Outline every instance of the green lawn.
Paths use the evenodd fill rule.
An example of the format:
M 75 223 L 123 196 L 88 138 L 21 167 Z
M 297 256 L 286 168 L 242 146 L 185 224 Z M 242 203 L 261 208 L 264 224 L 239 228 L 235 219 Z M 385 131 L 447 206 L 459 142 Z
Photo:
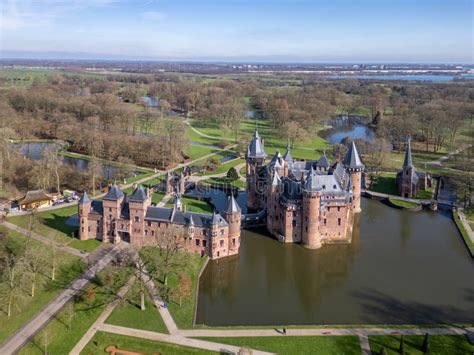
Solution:
M 2 68 L 0 71 L 0 78 L 8 80 L 4 83 L 0 83 L 0 86 L 5 87 L 17 87 L 30 86 L 33 82 L 36 79 L 41 81 L 45 81 L 49 75 L 53 74 L 57 74 L 62 73 L 57 70 L 43 69 L 10 69 Z
M 376 183 L 372 186 L 372 191 L 382 193 L 393 195 L 399 195 L 398 187 L 396 183 L 396 174 L 394 173 L 382 173 L 378 178 Z
M 464 240 L 470 252 L 472 257 L 474 257 L 474 244 L 470 238 L 467 231 L 466 230 L 461 222 L 457 211 L 453 209 L 453 217 L 454 221 Z
M 213 170 L 205 171 L 197 175 L 215 175 L 225 173 L 227 173 L 229 169 L 243 163 L 245 163 L 245 159 L 238 158 L 218 165 L 215 170 Z M 225 155 L 232 154 L 233 153 L 229 153 Z M 216 154 L 217 159 L 219 159 L 217 156 Z
M 67 305 L 28 343 L 20 350 L 19 354 L 43 354 L 45 347 L 45 339 L 49 340 L 47 348 L 49 354 L 68 354 L 76 344 L 104 310 L 108 303 L 112 301 L 121 286 L 125 284 L 129 276 L 128 271 L 110 266 L 100 272 L 99 276 L 91 285 L 86 292 L 71 303 Z M 73 309 L 72 326 L 69 331 L 69 309 Z
M 203 181 L 204 183 L 213 184 L 229 184 L 234 186 L 238 188 L 245 188 L 245 182 L 239 179 L 233 180 L 232 180 L 225 178 L 213 177 L 215 178 L 210 178 Z
M 414 208 L 420 205 L 417 203 L 403 200 L 394 198 L 390 198 L 389 200 L 393 205 L 405 208 Z
M 419 190 L 416 195 L 415 198 L 419 199 L 430 200 L 432 200 L 431 199 L 433 195 L 433 188 L 428 188 L 425 190 Z
M 6 316 L 4 304 L 2 304 L 0 315 L 0 324 L 3 324 L 0 328 L 0 343 L 4 340 L 34 315 L 52 299 L 58 295 L 63 289 L 63 287 L 83 272 L 84 268 L 84 264 L 80 258 L 63 252 L 58 252 L 57 256 L 58 268 L 56 274 L 56 280 L 52 282 L 49 276 L 52 270 L 48 266 L 39 277 L 36 288 L 35 296 L 32 299 L 29 294 L 25 292 L 19 299 L 19 308 L 14 308 L 10 319 Z M 18 250 L 24 245 L 26 238 L 22 235 L 16 232 L 8 230 L 8 238 L 6 244 L 7 247 L 13 250 Z M 45 253 L 45 258 L 49 258 L 51 248 L 42 243 L 31 239 L 31 246 Z
M 203 213 L 212 213 L 214 209 L 212 205 L 205 200 L 199 200 L 194 198 L 183 196 L 181 199 L 183 205 L 186 211 L 192 212 Z M 174 198 L 171 198 L 166 205 L 166 207 L 173 207 L 174 202 Z
M 78 229 L 65 223 L 67 219 L 78 212 L 78 206 L 76 205 L 38 213 L 39 221 L 34 228 L 35 232 L 49 238 L 53 235 L 57 235 L 57 237 L 61 242 L 68 243 L 68 245 L 79 250 L 90 252 L 96 249 L 102 243 L 96 239 L 82 241 L 73 237 L 73 233 Z M 30 215 L 23 215 L 21 216 L 16 216 L 8 217 L 7 221 L 17 225 L 23 228 L 28 228 L 30 217 Z
M 190 160 L 194 160 L 219 151 L 214 148 L 210 147 L 206 147 L 194 145 L 189 144 L 184 150 L 184 154 L 188 156 Z
M 138 285 L 136 282 L 125 298 L 115 309 L 105 322 L 109 324 L 146 330 L 162 333 L 168 333 L 165 325 L 159 313 L 147 292 L 146 294 L 145 301 L 145 309 L 143 312 L 140 308 L 140 298 L 138 290 Z
M 281 355 L 305 354 L 338 355 L 360 354 L 360 344 L 357 336 L 275 336 L 271 337 L 204 337 L 198 338 L 205 340 L 259 350 L 277 353 Z
M 467 337 L 462 335 L 441 335 L 437 336 L 429 336 L 430 354 L 441 354 L 439 355 L 450 354 L 466 355 L 474 353 L 474 346 L 469 344 Z M 383 346 L 388 354 L 399 354 L 400 336 L 396 335 L 389 335 L 387 336 L 370 336 L 369 339 L 372 352 L 379 354 L 378 353 Z M 407 355 L 423 354 L 422 347 L 424 339 L 424 336 L 404 336 L 404 348 Z
M 177 345 L 138 338 L 120 335 L 102 332 L 97 332 L 81 353 L 85 355 L 94 354 L 107 354 L 105 350 L 109 345 L 114 345 L 121 349 L 135 352 L 139 352 L 145 355 L 160 354 L 172 355 L 193 354 L 218 354 L 218 353 L 210 351 Z

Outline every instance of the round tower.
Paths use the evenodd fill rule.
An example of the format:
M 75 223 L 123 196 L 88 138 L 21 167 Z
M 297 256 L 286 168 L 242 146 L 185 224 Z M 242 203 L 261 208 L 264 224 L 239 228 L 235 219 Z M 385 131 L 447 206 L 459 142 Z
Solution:
M 91 208 L 92 202 L 85 190 L 78 203 L 79 226 L 79 239 L 84 240 L 89 239 L 89 224 L 88 219 L 90 211 L 91 213 Z
M 361 194 L 362 174 L 365 168 L 365 167 L 360 158 L 355 144 L 353 141 L 350 146 L 346 156 L 343 161 L 344 166 L 349 175 L 351 180 L 351 184 L 353 192 L 353 200 L 352 204 L 353 212 L 357 213 L 361 211 Z
M 229 255 L 238 254 L 240 246 L 241 222 L 241 209 L 232 194 L 229 199 L 228 207 L 224 214 L 224 218 L 225 218 L 229 226 L 228 237 Z
M 254 135 L 248 147 L 246 155 L 246 174 L 247 206 L 251 209 L 257 209 L 261 207 L 260 204 L 261 187 L 258 184 L 258 173 L 260 169 L 264 164 L 266 156 L 267 156 L 264 150 L 263 143 L 257 131 L 255 131 Z
M 303 245 L 311 249 L 316 249 L 321 248 L 322 244 L 320 231 L 319 228 L 320 220 L 319 222 L 320 210 L 320 195 L 321 187 L 318 181 L 318 176 L 312 167 L 303 188 L 303 197 L 302 201 L 303 205 L 302 240 Z

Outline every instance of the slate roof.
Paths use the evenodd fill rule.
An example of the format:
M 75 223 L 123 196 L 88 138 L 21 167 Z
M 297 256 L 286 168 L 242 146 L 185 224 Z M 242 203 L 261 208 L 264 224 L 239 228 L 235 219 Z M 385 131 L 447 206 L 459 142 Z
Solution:
M 317 162 L 317 165 L 318 167 L 329 168 L 330 164 L 328 158 L 327 158 L 325 153 L 324 153 Z
M 273 177 L 272 182 L 272 186 L 278 186 L 281 182 L 281 180 L 277 172 L 278 171 L 275 171 Z
M 407 145 L 405 155 L 403 166 L 403 168 L 408 167 L 413 167 L 411 151 L 411 140 L 409 136 L 407 140 Z
M 297 200 L 301 198 L 301 182 L 289 178 L 285 178 L 282 180 L 283 186 L 283 195 L 286 199 L 293 200 Z
M 248 147 L 247 154 L 248 157 L 253 158 L 265 158 L 267 155 L 264 150 L 263 144 L 257 130 L 256 130 L 252 139 Z
M 103 198 L 103 200 L 110 200 L 115 201 L 125 196 L 122 190 L 115 184 L 113 184 L 110 188 L 106 195 Z
M 285 153 L 283 156 L 284 161 L 289 162 L 287 163 L 292 163 L 293 161 L 293 160 L 290 150 L 290 144 L 288 143 L 286 152 Z
M 354 169 L 364 169 L 364 166 L 360 158 L 355 144 L 354 141 L 352 141 L 348 151 L 343 161 L 343 164 L 347 167 L 345 168 Z
M 149 197 L 148 197 L 146 192 L 144 188 L 141 185 L 137 187 L 132 194 L 128 199 L 131 202 L 142 202 L 146 201 Z
M 195 226 L 209 228 L 212 224 L 214 218 L 218 224 L 222 226 L 226 226 L 228 225 L 224 218 L 218 214 L 211 215 L 191 212 L 175 211 L 171 208 L 150 206 L 152 207 L 148 207 L 145 217 L 145 220 L 155 221 L 170 222 L 175 224 L 188 225 L 191 223 L 191 218 Z
M 102 201 L 92 200 L 91 205 L 91 211 L 89 212 L 101 215 L 103 214 L 103 206 Z
M 91 201 L 91 200 L 88 195 L 86 191 L 84 191 L 83 195 L 81 197 L 78 202 L 79 205 L 87 203 Z
M 231 195 L 230 197 L 229 195 L 228 204 L 227 213 L 240 213 L 241 211 L 241 209 L 234 197 Z

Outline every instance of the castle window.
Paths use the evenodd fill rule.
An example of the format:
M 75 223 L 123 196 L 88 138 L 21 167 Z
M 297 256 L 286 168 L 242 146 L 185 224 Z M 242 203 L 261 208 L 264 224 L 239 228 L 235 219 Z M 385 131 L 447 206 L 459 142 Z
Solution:
M 328 207 L 327 210 L 327 212 L 330 212 L 330 207 Z
M 235 238 L 232 238 L 232 245 L 235 246 L 236 245 L 236 241 Z
M 293 220 L 292 222 L 292 226 L 295 227 L 296 227 L 296 220 Z
M 340 227 L 341 223 L 341 218 L 338 218 L 338 224 Z
M 112 208 L 109 208 L 109 212 L 112 212 Z
M 90 225 L 88 228 L 88 232 L 90 232 Z
M 207 243 L 206 239 L 205 241 L 204 239 L 202 244 L 204 248 L 205 246 L 206 248 Z
M 220 242 L 220 247 L 223 247 L 224 245 L 224 240 L 221 239 Z
M 326 185 L 322 185 L 322 189 L 325 190 L 326 189 Z
M 152 229 L 151 234 L 153 237 L 154 235 L 154 231 Z
M 217 253 L 217 257 L 219 257 L 220 256 L 220 252 L 218 251 Z
M 97 226 L 97 233 L 101 232 L 100 231 L 99 226 Z
M 148 234 L 148 230 L 145 230 L 145 236 L 149 235 Z
M 121 227 L 121 229 L 124 229 L 124 224 L 122 222 Z
M 112 219 L 112 215 L 110 213 L 109 215 L 109 219 L 111 220 Z
M 207 231 L 206 230 L 202 230 L 202 233 L 205 237 L 207 235 Z
M 81 228 L 82 232 L 84 232 L 84 227 Z
M 308 231 L 308 227 L 306 225 L 305 230 L 307 233 Z
M 220 232 L 221 235 L 224 235 L 224 229 L 221 229 Z
M 340 207 L 337 207 L 337 211 L 340 212 Z
M 407 177 L 409 175 L 409 171 L 407 169 L 406 173 Z
M 148 221 L 148 226 L 151 227 L 151 221 Z
M 328 225 L 327 224 L 327 220 L 328 219 L 324 218 L 324 226 Z
M 136 221 L 134 222 L 139 222 L 140 220 L 141 219 L 137 216 L 135 216 L 134 220 Z
M 200 246 L 200 239 L 196 239 L 195 244 L 196 242 L 196 246 Z

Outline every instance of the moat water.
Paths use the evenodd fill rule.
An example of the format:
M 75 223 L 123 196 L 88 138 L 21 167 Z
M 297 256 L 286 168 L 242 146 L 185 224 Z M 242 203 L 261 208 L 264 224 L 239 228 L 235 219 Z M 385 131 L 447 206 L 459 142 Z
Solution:
M 470 256 L 449 214 L 428 212 L 413 213 L 391 208 L 377 201 L 363 199 L 362 204 L 363 211 L 357 219 L 352 243 L 345 245 L 328 245 L 319 250 L 309 250 L 297 244 L 283 244 L 261 232 L 242 231 L 242 241 L 239 256 L 210 262 L 201 278 L 196 323 L 215 326 L 224 325 L 353 324 L 365 323 L 380 324 L 451 322 L 465 322 L 474 323 L 474 261 Z

